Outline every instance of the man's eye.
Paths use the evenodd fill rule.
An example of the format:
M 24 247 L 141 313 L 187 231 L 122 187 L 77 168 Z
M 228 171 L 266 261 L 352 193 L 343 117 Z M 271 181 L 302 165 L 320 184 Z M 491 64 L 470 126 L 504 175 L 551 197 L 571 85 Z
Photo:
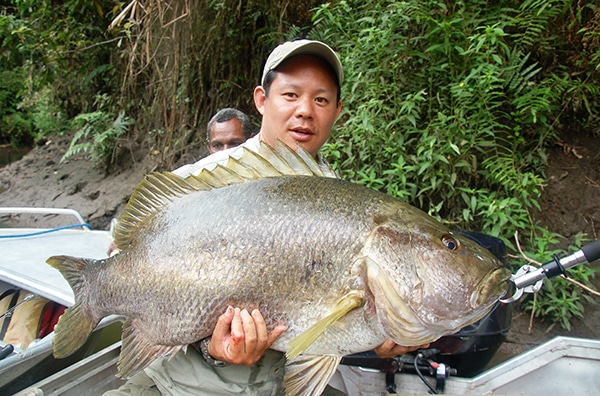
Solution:
M 211 148 L 215 149 L 219 149 L 223 147 L 223 144 L 219 143 L 211 143 Z

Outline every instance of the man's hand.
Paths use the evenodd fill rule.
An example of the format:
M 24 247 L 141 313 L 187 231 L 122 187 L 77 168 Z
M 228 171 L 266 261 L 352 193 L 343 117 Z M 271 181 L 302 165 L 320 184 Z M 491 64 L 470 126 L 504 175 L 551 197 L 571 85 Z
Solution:
M 107 251 L 107 255 L 110 257 L 111 257 L 120 252 L 120 251 L 117 247 L 114 241 L 111 241 L 109 247 Z
M 211 341 L 208 345 L 208 352 L 214 359 L 233 364 L 242 365 L 251 365 L 260 360 L 264 353 L 287 328 L 282 325 L 278 325 L 269 334 L 263 317 L 259 311 L 255 309 L 250 313 L 245 309 L 228 307 L 225 313 L 220 316 L 212 335 Z
M 426 344 L 418 346 L 408 347 L 402 346 L 397 344 L 392 340 L 388 338 L 383 344 L 373 350 L 379 358 L 392 358 L 396 356 L 404 354 L 415 351 L 415 350 L 428 348 L 431 344 Z

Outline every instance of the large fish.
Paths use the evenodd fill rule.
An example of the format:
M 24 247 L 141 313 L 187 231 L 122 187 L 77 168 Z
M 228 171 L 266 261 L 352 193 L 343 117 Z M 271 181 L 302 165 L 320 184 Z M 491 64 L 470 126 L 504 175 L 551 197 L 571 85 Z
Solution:
M 170 173 L 156 173 L 147 177 L 136 189 L 118 223 L 116 242 L 123 252 L 105 260 L 95 260 L 56 256 L 47 261 L 61 272 L 74 290 L 75 304 L 64 313 L 56 327 L 53 347 L 55 357 L 67 357 L 83 344 L 100 319 L 110 314 L 124 315 L 123 342 L 118 368 L 119 376 L 128 377 L 160 357 L 172 355 L 212 333 L 218 316 L 229 306 L 260 308 L 269 328 L 284 323 L 288 329 L 271 348 L 287 352 L 286 391 L 294 395 L 317 395 L 324 389 L 343 355 L 369 350 L 391 338 L 400 345 L 411 346 L 432 342 L 482 318 L 504 293 L 510 272 L 485 249 L 453 232 L 423 212 L 386 195 L 334 177 L 332 172 L 321 169 L 301 147 L 295 152 L 280 142 L 274 150 L 263 144 L 257 154 L 247 149 L 239 160 L 231 159 L 226 166 L 183 179 Z

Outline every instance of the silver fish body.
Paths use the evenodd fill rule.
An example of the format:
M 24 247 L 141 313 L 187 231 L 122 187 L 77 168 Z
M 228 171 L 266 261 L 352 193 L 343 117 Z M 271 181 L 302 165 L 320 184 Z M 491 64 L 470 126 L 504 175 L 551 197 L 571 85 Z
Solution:
M 184 181 L 169 173 L 151 176 L 138 189 L 123 220 L 126 231 L 117 241 L 123 252 L 111 258 L 98 261 L 53 256 L 48 262 L 60 270 L 75 290 L 76 303 L 57 325 L 54 352 L 59 357 L 72 353 L 101 318 L 113 313 L 126 316 L 119 373 L 128 377 L 158 357 L 173 354 L 193 342 L 211 335 L 218 317 L 229 306 L 260 309 L 269 328 L 285 323 L 287 330 L 271 348 L 289 353 L 287 388 L 290 394 L 318 394 L 332 375 L 341 356 L 372 349 L 389 338 L 404 346 L 426 344 L 482 318 L 503 294 L 509 273 L 489 252 L 468 239 L 455 234 L 423 212 L 386 195 L 343 180 L 328 177 L 293 175 L 255 178 L 212 188 L 192 179 Z M 170 199 L 160 201 L 162 193 Z

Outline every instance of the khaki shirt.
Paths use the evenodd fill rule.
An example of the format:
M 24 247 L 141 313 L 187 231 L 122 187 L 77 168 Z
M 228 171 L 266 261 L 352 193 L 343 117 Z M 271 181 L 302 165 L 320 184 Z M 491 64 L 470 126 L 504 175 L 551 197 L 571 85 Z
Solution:
M 162 395 L 196 395 L 200 396 L 217 395 L 245 395 L 272 396 L 284 394 L 283 377 L 284 373 L 285 357 L 284 353 L 268 350 L 258 362 L 251 366 L 231 365 L 224 367 L 214 367 L 208 364 L 199 353 L 189 347 L 187 353 L 179 352 L 173 359 L 163 358 L 152 363 L 145 371 L 146 375 L 153 380 Z

